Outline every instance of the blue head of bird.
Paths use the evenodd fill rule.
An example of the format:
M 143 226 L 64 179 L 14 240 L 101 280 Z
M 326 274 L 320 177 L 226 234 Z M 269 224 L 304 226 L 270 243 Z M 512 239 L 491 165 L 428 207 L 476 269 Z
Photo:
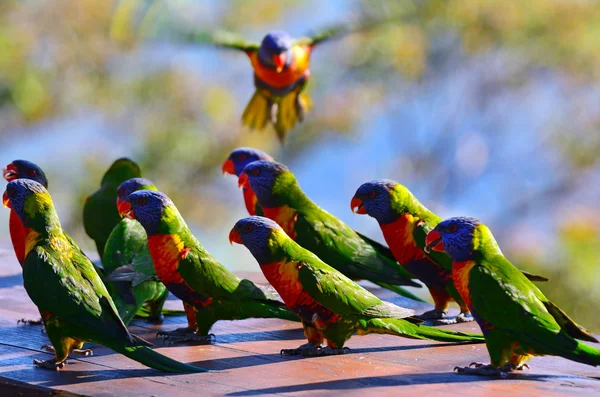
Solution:
M 243 170 L 249 163 L 260 160 L 273 161 L 272 157 L 266 153 L 257 149 L 246 147 L 241 147 L 232 151 L 228 158 L 223 164 L 222 169 L 223 173 L 233 174 L 239 177 Z
M 426 245 L 425 250 L 428 252 L 432 250 L 437 251 L 445 251 L 454 261 L 461 262 L 473 259 L 474 249 L 474 244 L 473 239 L 476 228 L 480 225 L 480 221 L 474 218 L 468 217 L 454 217 L 440 222 L 433 230 L 429 232 L 426 238 Z
M 120 185 L 117 189 L 117 208 L 122 204 L 131 193 L 141 190 L 157 190 L 154 184 L 149 180 L 145 178 L 132 178 L 127 180 Z
M 140 190 L 130 194 L 119 206 L 119 214 L 130 219 L 135 219 L 143 226 L 148 236 L 160 234 L 170 234 L 175 233 L 179 230 L 180 224 L 178 213 L 173 203 L 168 196 L 161 192 L 152 190 Z M 163 223 L 163 217 L 169 218 Z
M 392 206 L 392 193 L 398 184 L 394 180 L 383 179 L 376 180 L 362 184 L 357 190 L 351 201 L 351 207 L 352 211 L 358 214 L 366 214 L 376 219 L 380 225 L 387 224 L 393 222 L 399 218 L 400 214 L 395 211 Z
M 275 231 L 283 231 L 277 223 L 270 219 L 258 216 L 251 216 L 238 221 L 231 230 L 229 236 L 230 243 L 234 243 L 243 244 L 251 253 L 255 258 L 259 264 L 270 264 L 273 260 L 272 242 L 271 237 Z
M 295 177 L 292 173 L 285 165 L 272 161 L 259 160 L 248 164 L 240 176 L 238 183 L 240 187 L 250 188 L 257 197 L 260 205 L 267 208 L 272 208 L 287 204 L 285 194 L 281 193 L 288 193 L 291 185 L 296 183 Z
M 14 160 L 3 169 L 3 177 L 9 182 L 18 179 L 28 179 L 33 180 L 41 184 L 46 188 L 48 187 L 48 181 L 44 172 L 37 164 L 26 160 Z
M 276 70 L 279 73 L 291 64 L 293 56 L 293 40 L 286 32 L 280 31 L 274 31 L 269 33 L 263 38 L 258 51 L 258 56 L 261 63 L 268 68 Z

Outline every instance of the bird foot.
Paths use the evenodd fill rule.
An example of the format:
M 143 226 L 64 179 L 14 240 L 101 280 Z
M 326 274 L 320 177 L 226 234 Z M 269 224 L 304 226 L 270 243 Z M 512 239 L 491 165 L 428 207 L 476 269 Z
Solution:
M 34 320 L 22 318 L 22 319 L 17 320 L 17 325 L 21 324 L 28 325 L 43 325 L 43 322 L 41 318 L 37 320 Z
M 55 353 L 55 348 L 51 345 L 42 345 L 40 348 L 40 349 L 51 353 Z
M 309 343 L 307 343 L 302 345 L 295 349 L 283 349 L 280 351 L 280 355 L 283 356 L 292 356 L 303 355 L 303 351 L 304 352 L 312 350 L 317 350 L 321 348 L 321 346 L 316 346 Z
M 150 323 L 157 324 L 161 324 L 164 320 L 164 315 L 161 313 L 157 313 L 159 314 L 152 314 L 148 316 L 147 321 Z
M 433 326 L 454 324 L 457 322 L 455 317 L 449 318 L 445 318 L 448 314 L 447 310 L 439 309 L 434 309 L 423 313 L 414 317 L 426 321 L 426 325 Z
M 455 367 L 453 370 L 460 374 L 467 374 L 485 376 L 497 377 L 506 378 L 511 371 L 515 368 L 511 363 L 502 367 L 495 367 L 489 364 L 485 364 L 476 362 L 472 362 L 468 367 Z
M 80 355 L 85 357 L 89 356 L 93 356 L 93 351 L 90 349 L 73 349 L 70 354 L 75 354 Z M 55 348 L 51 345 L 41 345 L 40 349 L 51 353 L 55 353 Z
M 471 313 L 466 313 L 462 312 L 457 315 L 456 318 L 456 323 L 461 323 L 470 322 L 474 321 L 474 318 Z
M 52 370 L 57 371 L 63 369 L 64 367 L 67 363 L 67 361 L 56 362 L 55 359 L 44 360 L 40 360 L 34 359 L 33 362 L 34 365 L 40 368 Z
M 186 327 L 187 328 L 180 328 L 169 332 L 165 331 L 161 331 L 156 334 L 156 338 L 162 337 L 164 343 L 169 343 L 173 344 L 193 341 L 194 342 L 209 342 L 216 341 L 216 337 L 213 333 L 206 335 L 199 335 L 196 331 Z

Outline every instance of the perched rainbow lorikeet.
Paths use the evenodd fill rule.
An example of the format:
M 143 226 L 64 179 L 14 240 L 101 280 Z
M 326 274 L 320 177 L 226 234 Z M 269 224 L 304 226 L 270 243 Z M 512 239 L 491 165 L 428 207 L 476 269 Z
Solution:
M 120 318 L 112 300 L 91 262 L 72 241 L 66 238 L 62 229 L 50 195 L 44 187 L 37 182 L 26 179 L 18 179 L 9 183 L 3 195 L 3 203 L 15 211 L 24 225 L 25 241 L 25 260 L 23 264 L 24 287 L 32 300 L 44 315 L 43 319 L 47 334 L 52 344 L 55 357 L 47 361 L 34 360 L 35 365 L 44 368 L 57 370 L 63 368 L 70 353 L 90 355 L 91 351 L 81 349 L 85 342 L 96 342 L 152 368 L 170 372 L 201 372 L 205 370 L 182 363 L 159 354 L 147 347 L 152 344 L 130 334 Z
M 296 349 L 283 350 L 281 354 L 292 355 L 320 355 L 343 354 L 349 349 L 343 347 L 353 334 L 365 335 L 371 333 L 388 334 L 410 338 L 450 342 L 483 342 L 483 336 L 443 330 L 416 324 L 422 321 L 411 317 L 415 312 L 381 300 L 332 267 L 323 262 L 313 253 L 303 248 L 291 239 L 275 221 L 266 218 L 254 216 L 239 220 L 231 231 L 229 237 L 230 241 L 245 245 L 258 262 L 264 275 L 279 293 L 287 306 L 300 317 L 308 343 Z M 324 340 L 327 344 L 327 348 L 320 348 Z
M 25 160 L 14 160 L 3 169 L 3 177 L 9 182 L 18 179 L 28 179 L 33 180 L 41 184 L 47 189 L 48 187 L 48 180 L 43 170 L 35 163 Z M 15 211 L 11 210 L 9 220 L 9 229 L 13 246 L 17 259 L 22 266 L 25 259 L 25 235 L 23 223 Z M 42 320 L 19 319 L 17 323 L 22 323 L 32 325 L 42 325 Z M 66 238 L 72 243 L 72 238 L 65 232 L 63 232 Z M 95 266 L 96 271 L 102 276 L 102 269 Z
M 148 318 L 152 322 L 162 322 L 163 314 L 172 315 L 183 315 L 183 311 L 162 309 L 168 295 L 168 290 L 157 277 L 148 247 L 146 231 L 139 223 L 131 219 L 123 218 L 114 228 L 106 243 L 102 260 L 105 276 L 104 280 L 122 319 L 127 326 L 136 315 Z M 118 196 L 116 202 L 117 206 L 127 198 L 132 192 L 140 190 L 158 190 L 152 182 L 143 178 L 132 178 L 122 183 L 117 190 Z
M 231 174 L 239 177 L 246 165 L 254 161 L 262 160 L 271 161 L 275 161 L 272 157 L 264 152 L 253 148 L 242 147 L 233 150 L 227 159 L 223 164 L 222 169 L 223 173 Z M 244 202 L 247 210 L 250 215 L 264 215 L 257 198 L 250 188 L 244 187 L 243 192 Z
M 158 277 L 174 295 L 194 308 L 196 320 L 195 328 L 184 327 L 171 332 L 159 332 L 158 335 L 175 342 L 209 340 L 215 336 L 208 333 L 216 321 L 252 318 L 277 318 L 298 321 L 297 317 L 278 300 L 275 292 L 266 287 L 257 286 L 248 280 L 241 280 L 222 265 L 201 245 L 191 232 L 174 204 L 165 194 L 155 191 L 143 190 L 132 193 L 119 207 L 120 214 L 138 221 L 144 228 L 148 236 L 148 245 Z
M 351 209 L 359 214 L 368 214 L 378 221 L 385 239 L 398 262 L 427 286 L 434 301 L 435 308 L 417 317 L 426 320 L 432 320 L 434 325 L 449 324 L 457 322 L 473 321 L 469 308 L 460 296 L 454 285 L 452 278 L 452 260 L 447 254 L 438 252 L 425 253 L 425 237 L 442 219 L 422 205 L 412 193 L 404 186 L 394 181 L 385 179 L 368 182 L 360 186 L 351 201 Z M 453 319 L 446 318 L 450 301 L 456 301 L 460 308 L 460 314 Z M 524 272 L 528 278 L 538 281 L 547 281 L 547 279 Z
M 331 266 L 354 280 L 368 280 L 378 285 L 415 300 L 422 300 L 399 286 L 403 285 L 421 287 L 421 285 L 413 281 L 414 276 L 397 263 L 389 249 L 358 234 L 354 230 L 337 218 L 321 208 L 307 197 L 301 189 L 293 173 L 285 166 L 276 162 L 260 160 L 248 164 L 239 178 L 239 186 L 253 189 L 266 217 L 275 220 L 291 238 L 304 248 L 314 253 Z
M 271 122 L 280 140 L 284 140 L 287 132 L 295 126 L 297 122 L 302 122 L 311 107 L 311 100 L 304 92 L 310 76 L 310 56 L 315 47 L 327 40 L 350 32 L 358 28 L 339 25 L 310 36 L 294 39 L 287 33 L 282 31 L 273 31 L 268 33 L 260 43 L 246 41 L 243 37 L 227 32 L 220 31 L 215 33 L 199 32 L 191 36 L 191 41 L 209 43 L 219 46 L 244 52 L 249 57 L 254 73 L 254 83 L 256 90 L 245 109 L 242 118 L 242 123 L 251 129 L 262 130 Z M 365 24 L 357 29 L 376 25 L 369 25 Z
M 113 163 L 103 176 L 99 189 L 86 198 L 83 213 L 83 217 L 84 227 L 87 235 L 95 241 L 99 256 L 103 259 L 104 248 L 107 240 L 114 228 L 121 220 L 116 207 L 117 189 L 121 183 L 132 178 L 141 177 L 141 171 L 139 166 L 133 161 L 127 158 L 120 158 Z
M 483 331 L 491 361 L 489 365 L 474 363 L 475 368 L 454 368 L 460 373 L 506 376 L 507 372 L 524 367 L 527 360 L 536 355 L 556 355 L 578 362 L 595 366 L 600 365 L 600 350 L 581 343 L 575 339 L 599 343 L 597 339 L 567 316 L 561 309 L 547 299 L 541 291 L 505 258 L 491 232 L 485 225 L 473 218 L 457 217 L 440 222 L 426 237 L 426 251 L 445 251 L 452 259 L 452 274 L 457 289 Z

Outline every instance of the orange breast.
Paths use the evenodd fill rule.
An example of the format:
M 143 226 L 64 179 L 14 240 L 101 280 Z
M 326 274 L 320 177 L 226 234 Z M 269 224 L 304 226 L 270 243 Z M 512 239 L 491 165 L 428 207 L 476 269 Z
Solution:
M 470 272 L 476 264 L 474 261 L 468 260 L 470 261 L 453 262 L 452 271 L 452 275 L 455 286 L 461 297 L 466 304 L 471 308 L 470 290 L 469 286 L 470 276 Z
M 296 210 L 288 206 L 282 206 L 278 207 L 269 208 L 263 207 L 264 216 L 273 220 L 279 224 L 289 237 L 295 240 L 296 238 L 296 234 L 294 230 L 295 224 L 298 218 L 298 214 Z
M 393 222 L 381 226 L 384 237 L 388 245 L 392 251 L 396 259 L 399 263 L 404 264 L 425 259 L 426 257 L 425 253 L 417 246 L 413 236 L 414 230 L 419 221 L 418 219 L 409 214 L 405 214 Z
M 309 71 L 310 57 L 310 48 L 303 46 L 295 46 L 293 49 L 293 59 L 290 65 L 279 73 L 262 65 L 258 57 L 258 53 L 257 51 L 249 53 L 250 60 L 255 73 L 258 78 L 273 87 L 279 88 L 289 86 L 304 76 Z
M 9 227 L 11 239 L 16 256 L 20 264 L 22 265 L 24 261 L 25 257 L 25 235 L 24 226 L 15 211 L 11 209 L 9 220 Z
M 245 204 L 247 210 L 250 215 L 256 215 L 256 207 L 258 200 L 256 196 L 251 189 L 247 188 L 244 188 L 243 191 L 244 200 Z
M 179 236 L 175 234 L 171 235 L 162 234 L 164 235 L 156 235 L 148 237 L 148 247 L 153 260 L 155 269 L 158 277 L 165 284 L 173 284 L 183 283 L 184 281 L 178 271 L 179 263 L 185 252 L 185 248 L 184 243 Z

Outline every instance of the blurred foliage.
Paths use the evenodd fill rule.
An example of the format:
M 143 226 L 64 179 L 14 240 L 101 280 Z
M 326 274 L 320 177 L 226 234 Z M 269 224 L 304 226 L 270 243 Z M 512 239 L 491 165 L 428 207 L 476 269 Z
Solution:
M 71 201 L 68 228 L 81 238 L 81 202 L 95 188 L 108 164 L 125 149 L 162 190 L 168 191 L 190 221 L 217 227 L 230 212 L 229 201 L 211 185 L 228 150 L 241 145 L 257 146 L 288 162 L 309 155 L 325 142 L 353 142 L 362 131 L 390 130 L 389 146 L 403 152 L 388 172 L 412 183 L 427 185 L 429 194 L 448 204 L 466 195 L 467 186 L 489 177 L 493 156 L 510 156 L 520 134 L 506 135 L 500 127 L 515 115 L 507 114 L 490 121 L 485 131 L 465 131 L 461 118 L 482 117 L 498 108 L 499 97 L 519 103 L 536 81 L 549 74 L 560 83 L 562 103 L 547 115 L 547 124 L 537 132 L 539 138 L 526 157 L 552 156 L 550 179 L 537 189 L 529 189 L 525 183 L 531 169 L 499 170 L 498 189 L 504 198 L 493 222 L 494 230 L 512 258 L 529 268 L 552 277 L 554 281 L 540 287 L 583 324 L 600 331 L 600 318 L 593 316 L 598 295 L 600 230 L 597 217 L 561 220 L 572 205 L 582 200 L 588 184 L 597 175 L 600 146 L 598 96 L 600 75 L 600 3 L 586 0 L 532 0 L 528 1 L 464 0 L 415 0 L 411 1 L 353 0 L 332 6 L 329 2 L 260 0 L 251 1 L 137 0 L 4 0 L 0 2 L 0 147 L 26 135 L 33 145 L 54 122 L 98 116 L 103 125 L 78 153 L 79 174 L 56 171 L 69 182 L 57 181 Z M 315 51 L 309 90 L 316 104 L 306 121 L 293 131 L 285 148 L 280 147 L 271 131 L 251 134 L 240 127 L 239 117 L 253 90 L 249 61 L 242 55 L 182 40 L 168 32 L 227 29 L 257 41 L 271 28 L 287 28 L 296 37 L 334 24 L 394 16 L 398 20 L 327 43 Z M 425 92 L 444 98 L 440 81 L 459 80 L 470 62 L 479 64 L 463 96 L 465 102 L 440 104 L 416 126 L 387 125 L 379 116 L 412 112 L 410 96 Z M 553 239 L 541 241 L 546 249 L 533 252 L 513 241 L 530 238 L 536 221 L 526 217 L 536 214 L 549 218 L 556 232 Z M 588 194 L 585 199 L 589 212 L 598 211 L 600 200 Z M 100 143 L 98 133 L 109 137 L 120 151 Z M 415 134 L 399 137 L 399 131 L 415 127 Z M 527 232 L 518 232 L 516 224 L 528 223 Z M 464 108 L 476 113 L 465 115 Z

